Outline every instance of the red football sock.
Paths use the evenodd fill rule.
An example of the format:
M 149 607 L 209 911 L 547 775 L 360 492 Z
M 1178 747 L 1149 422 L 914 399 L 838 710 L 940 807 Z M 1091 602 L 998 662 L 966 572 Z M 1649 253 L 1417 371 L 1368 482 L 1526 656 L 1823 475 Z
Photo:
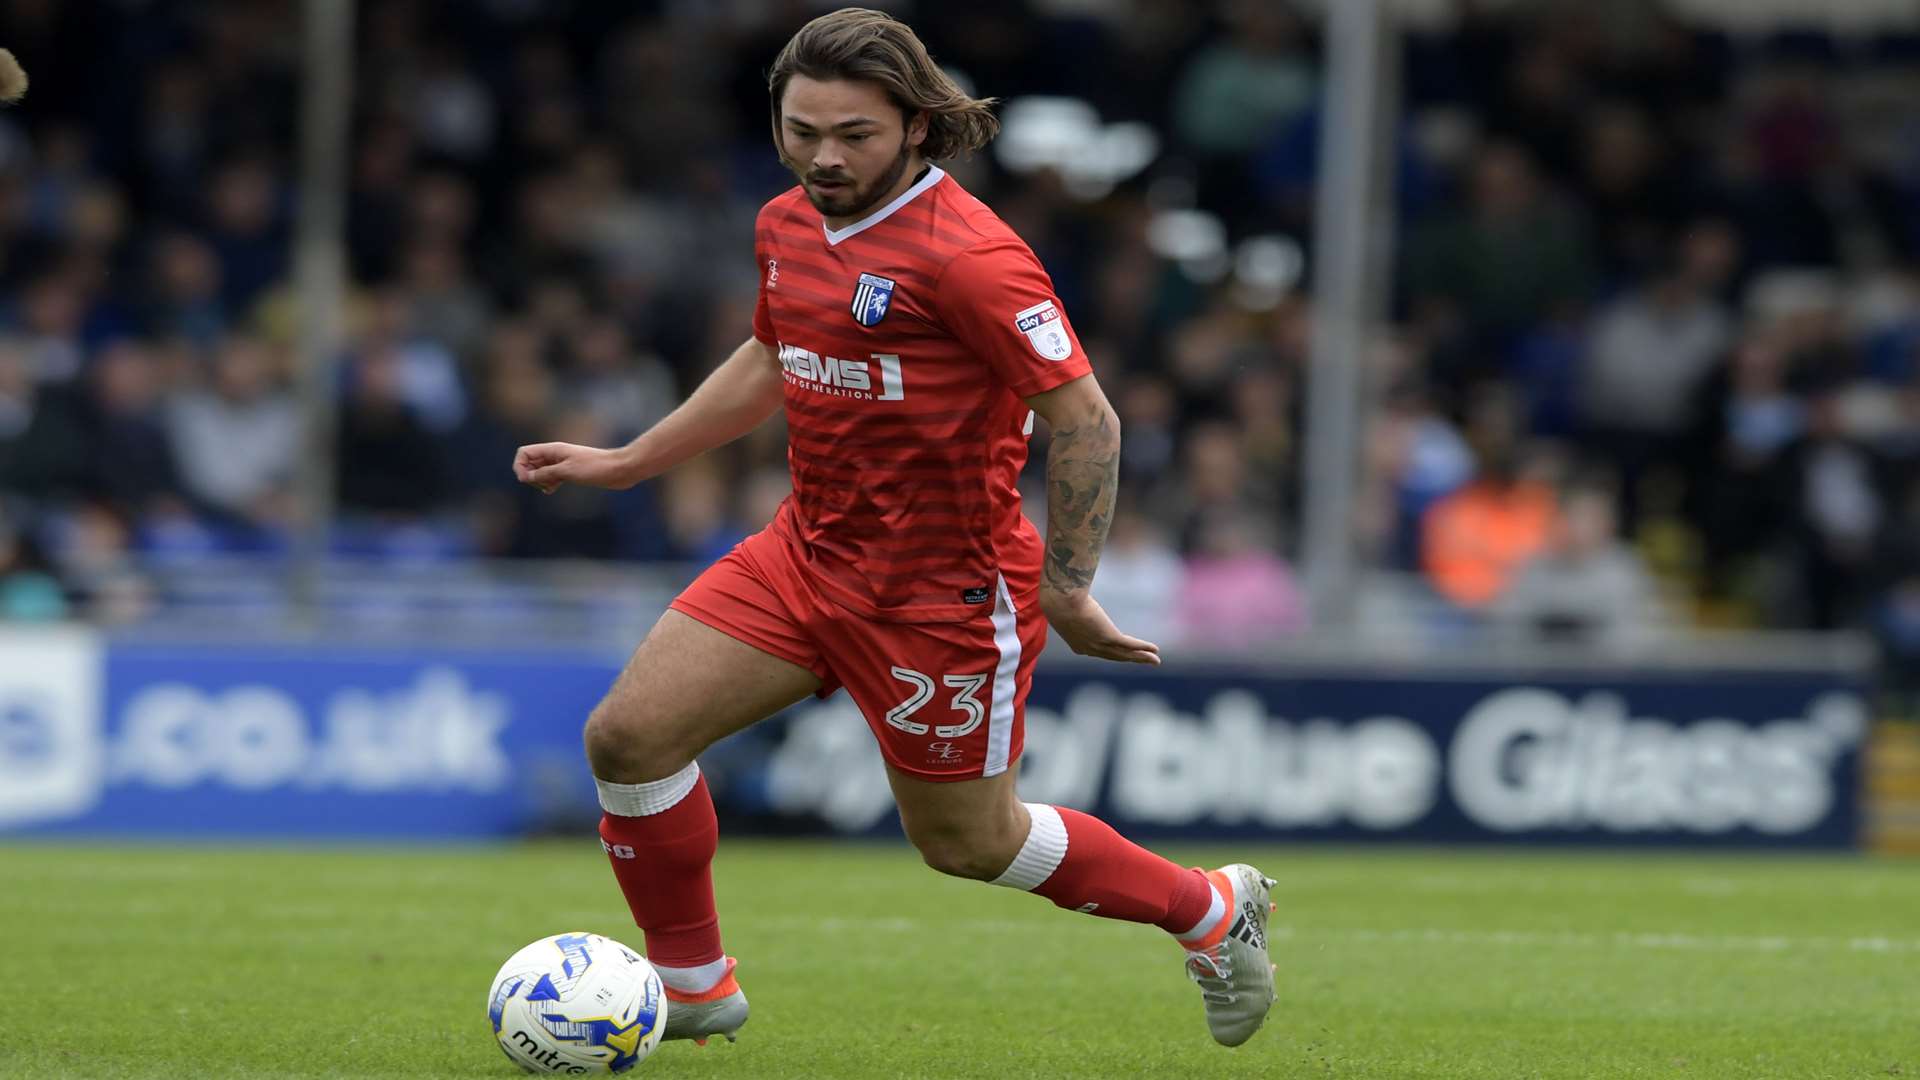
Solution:
M 599 830 L 617 880 L 638 926 L 644 931 L 646 957 L 656 965 L 695 967 L 721 959 L 723 955 L 711 877 L 711 864 L 717 850 L 719 824 L 705 780 L 695 772 L 691 788 L 684 788 L 684 776 L 650 784 L 620 785 L 599 782 L 604 813 Z M 614 810 L 639 810 L 630 817 Z
M 1128 841 L 1100 819 L 1071 809 L 1028 803 L 1033 822 L 1029 838 L 1013 865 L 994 883 L 1025 889 L 1046 897 L 1060 907 L 1111 919 L 1153 924 L 1178 936 L 1192 933 L 1211 915 L 1216 893 L 1206 874 L 1197 869 L 1183 868 Z

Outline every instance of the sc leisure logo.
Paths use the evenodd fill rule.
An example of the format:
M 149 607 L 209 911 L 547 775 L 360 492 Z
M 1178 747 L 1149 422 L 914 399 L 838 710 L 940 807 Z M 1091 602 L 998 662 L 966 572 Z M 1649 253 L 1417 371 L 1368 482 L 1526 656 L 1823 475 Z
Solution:
M 92 634 L 77 630 L 38 628 L 30 631 L 0 630 L 0 829 L 79 817 L 98 805 L 104 788 L 104 752 L 100 712 L 100 691 L 103 654 L 100 642 Z
M 957 760 L 963 756 L 962 752 L 957 745 L 950 741 L 939 741 L 930 743 L 926 747 L 929 761 L 949 762 Z

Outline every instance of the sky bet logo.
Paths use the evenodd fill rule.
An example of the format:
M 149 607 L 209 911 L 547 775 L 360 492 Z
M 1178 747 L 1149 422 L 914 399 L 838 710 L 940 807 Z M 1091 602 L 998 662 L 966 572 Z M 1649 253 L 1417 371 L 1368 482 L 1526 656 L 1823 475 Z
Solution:
M 863 400 L 896 401 L 904 399 L 900 357 L 893 354 L 871 354 L 871 361 L 841 359 L 783 343 L 779 347 L 779 360 L 789 383 L 820 393 Z M 880 394 L 873 393 L 875 367 L 879 376 Z
M 1057 306 L 1050 299 L 1016 313 L 1014 322 L 1017 330 L 1026 335 L 1035 351 L 1049 361 L 1062 361 L 1072 355 L 1072 342 L 1065 330 L 1065 322 Z
M 1059 315 L 1055 305 L 1049 301 L 1023 311 L 1016 318 L 1016 326 L 1022 333 L 1029 333 L 1042 327 L 1045 323 L 1058 319 Z

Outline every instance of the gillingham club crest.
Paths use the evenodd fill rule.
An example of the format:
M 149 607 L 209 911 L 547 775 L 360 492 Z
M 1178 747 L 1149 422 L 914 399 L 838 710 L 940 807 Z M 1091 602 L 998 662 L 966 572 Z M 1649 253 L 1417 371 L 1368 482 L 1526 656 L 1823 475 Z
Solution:
M 887 313 L 895 284 L 894 280 L 871 274 L 861 273 L 851 302 L 851 312 L 856 321 L 864 326 L 871 327 L 879 323 Z

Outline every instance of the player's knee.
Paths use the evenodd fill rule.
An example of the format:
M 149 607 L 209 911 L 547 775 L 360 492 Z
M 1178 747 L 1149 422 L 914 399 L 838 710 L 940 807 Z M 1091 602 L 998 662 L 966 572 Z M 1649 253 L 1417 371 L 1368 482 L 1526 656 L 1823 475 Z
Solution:
M 1016 852 L 1007 852 L 995 838 L 983 832 L 960 833 L 944 832 L 911 836 L 926 865 L 943 874 L 973 880 L 987 881 L 997 877 L 1006 869 Z
M 661 725 L 648 722 L 645 710 L 626 703 L 616 706 L 610 698 L 601 702 L 590 714 L 583 733 L 585 749 L 593 774 L 600 779 L 617 783 L 644 783 L 670 776 L 683 769 L 693 759 L 694 753 L 664 737 Z
M 643 756 L 630 738 L 629 725 L 623 723 L 618 713 L 608 707 L 607 702 L 603 701 L 590 712 L 583 731 L 583 740 L 587 756 L 594 775 L 602 779 L 626 783 L 624 775 L 631 770 L 636 758 Z
M 962 843 L 929 843 L 920 845 L 919 849 L 926 865 L 942 874 L 972 880 L 989 880 L 998 875 L 1000 867 L 990 866 L 979 850 Z

